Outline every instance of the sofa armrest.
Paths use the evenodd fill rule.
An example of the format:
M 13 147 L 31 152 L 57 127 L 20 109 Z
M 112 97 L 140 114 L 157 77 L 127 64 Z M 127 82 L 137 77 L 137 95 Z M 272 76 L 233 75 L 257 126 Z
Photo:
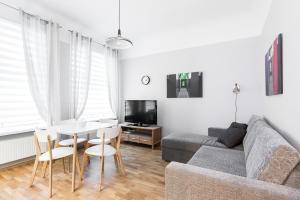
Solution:
M 208 136 L 215 137 L 220 137 L 218 136 L 225 133 L 227 129 L 221 128 L 210 127 L 209 129 L 208 127 Z
M 165 179 L 165 200 L 197 200 L 201 199 L 214 200 L 293 200 L 300 199 L 300 191 L 296 189 L 285 186 L 261 181 L 257 180 L 225 173 L 190 165 L 175 162 L 171 162 L 166 168 Z

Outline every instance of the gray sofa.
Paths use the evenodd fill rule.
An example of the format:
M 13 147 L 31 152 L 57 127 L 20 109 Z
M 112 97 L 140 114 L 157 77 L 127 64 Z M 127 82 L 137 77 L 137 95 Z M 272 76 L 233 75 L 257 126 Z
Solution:
M 208 135 L 204 135 L 189 133 L 175 134 L 171 134 L 163 138 L 161 143 L 162 155 L 162 159 L 168 161 L 175 161 L 183 163 L 187 163 L 197 151 L 201 146 L 210 146 L 222 148 L 228 148 L 224 144 L 217 142 L 217 138 L 219 134 L 223 134 L 227 129 L 215 128 L 208 128 Z M 243 145 L 235 146 L 234 149 L 243 150 Z
M 165 189 L 165 196 L 167 200 L 211 200 L 300 200 L 300 153 L 288 143 L 282 136 L 266 123 L 264 119 L 258 116 L 252 116 L 248 123 L 247 133 L 243 141 L 243 150 L 230 149 L 224 148 L 214 144 L 201 146 L 187 163 L 172 162 L 166 167 L 165 180 L 166 184 Z

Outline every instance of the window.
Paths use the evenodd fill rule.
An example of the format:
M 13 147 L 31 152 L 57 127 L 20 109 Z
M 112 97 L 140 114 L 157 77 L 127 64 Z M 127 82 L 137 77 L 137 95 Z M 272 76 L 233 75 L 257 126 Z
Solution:
M 21 32 L 21 25 L 0 18 L 0 135 L 4 135 L 19 132 L 31 131 L 37 126 L 43 123 L 33 101 L 28 84 L 26 71 L 22 37 Z
M 108 93 L 107 74 L 105 64 L 105 57 L 104 53 L 99 50 L 94 49 L 92 52 L 91 71 L 90 83 L 89 90 L 88 98 L 86 106 L 81 118 L 88 120 L 95 120 L 113 118 L 117 117 L 113 113 L 110 106 L 109 101 Z

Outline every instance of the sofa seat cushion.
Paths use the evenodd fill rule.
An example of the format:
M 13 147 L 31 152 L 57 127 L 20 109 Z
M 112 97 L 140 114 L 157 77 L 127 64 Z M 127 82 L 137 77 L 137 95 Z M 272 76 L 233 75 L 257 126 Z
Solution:
M 218 142 L 216 137 L 212 137 L 205 135 L 196 134 L 190 133 L 184 133 L 182 134 L 171 134 L 167 136 L 162 139 L 162 147 L 175 149 L 187 151 L 196 152 L 202 145 L 219 147 L 226 148 L 226 146 L 225 145 Z
M 214 147 L 204 146 L 199 149 L 187 164 L 188 164 L 200 167 L 214 170 L 232 174 L 235 175 L 246 177 L 246 167 L 244 153 L 243 151 L 236 150 L 230 149 L 216 148 Z

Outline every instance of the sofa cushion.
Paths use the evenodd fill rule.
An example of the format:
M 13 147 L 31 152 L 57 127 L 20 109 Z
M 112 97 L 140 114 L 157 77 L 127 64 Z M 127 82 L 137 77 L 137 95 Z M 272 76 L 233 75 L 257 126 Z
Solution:
M 246 133 L 246 131 L 245 129 L 230 127 L 226 130 L 226 133 L 219 136 L 217 141 L 225 145 L 226 147 L 231 148 L 240 144 L 241 144 Z
M 214 137 L 218 137 L 222 134 L 226 133 L 226 130 L 228 129 L 224 128 L 210 127 L 208 129 L 208 136 Z
M 265 120 L 256 116 L 254 116 L 251 123 L 249 121 L 250 125 L 248 125 L 246 136 L 244 138 L 243 143 L 245 155 L 245 158 L 247 161 L 249 153 L 251 150 L 256 138 L 259 134 L 263 132 L 263 129 L 267 128 L 271 128 L 270 127 Z M 250 120 L 251 122 L 251 119 Z
M 212 137 L 205 135 L 196 134 L 190 133 L 186 133 L 184 134 L 171 134 L 167 136 L 162 139 L 162 146 L 164 147 L 182 150 L 195 152 L 203 145 L 221 147 L 226 148 L 226 146 L 225 145 L 218 142 L 216 137 Z
M 228 149 L 217 148 L 215 147 L 203 146 L 198 150 L 188 163 L 188 164 L 200 167 L 214 170 L 232 174 L 240 176 L 246 176 L 246 171 L 245 160 L 243 151 Z
M 294 168 L 300 161 L 300 156 L 296 149 L 291 146 L 278 132 L 271 128 L 264 128 L 262 132 L 257 136 L 246 161 L 247 177 L 278 184 L 282 184 L 286 179 Z

